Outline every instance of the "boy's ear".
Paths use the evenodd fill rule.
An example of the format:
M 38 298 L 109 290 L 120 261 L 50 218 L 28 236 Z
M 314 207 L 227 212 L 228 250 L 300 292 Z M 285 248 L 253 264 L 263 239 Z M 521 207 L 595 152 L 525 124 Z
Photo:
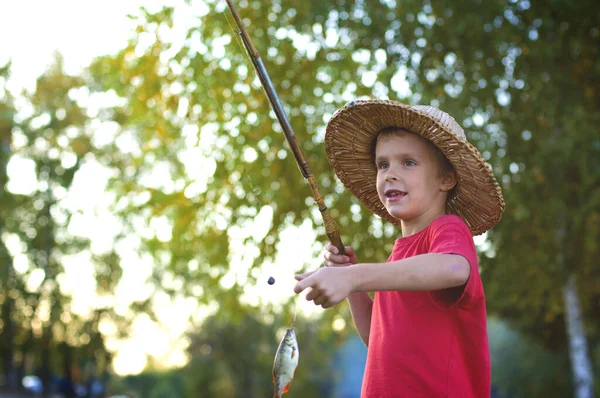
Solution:
M 452 189 L 457 185 L 458 180 L 456 172 L 454 170 L 447 172 L 445 172 L 442 176 L 440 190 L 444 192 L 448 192 Z

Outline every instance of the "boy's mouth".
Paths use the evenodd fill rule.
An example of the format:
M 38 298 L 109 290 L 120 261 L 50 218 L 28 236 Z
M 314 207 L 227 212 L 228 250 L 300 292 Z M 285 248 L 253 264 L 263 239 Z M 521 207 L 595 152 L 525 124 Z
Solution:
M 393 189 L 389 189 L 385 191 L 385 194 L 386 198 L 398 198 L 407 195 L 407 192 L 406 192 L 399 190 Z

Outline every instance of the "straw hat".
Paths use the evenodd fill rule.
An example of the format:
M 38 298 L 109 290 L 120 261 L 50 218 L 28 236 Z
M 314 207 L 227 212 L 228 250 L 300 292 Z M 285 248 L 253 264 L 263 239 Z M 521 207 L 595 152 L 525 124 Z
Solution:
M 500 219 L 505 206 L 501 189 L 490 167 L 477 149 L 467 141 L 464 131 L 450 115 L 434 107 L 421 105 L 411 106 L 388 100 L 358 100 L 349 103 L 335 113 L 327 125 L 325 139 L 325 146 L 329 162 L 344 185 L 365 205 L 376 214 L 398 226 L 400 221 L 389 214 L 380 200 L 376 188 L 376 167 L 371 153 L 373 141 L 380 130 L 386 127 L 398 127 L 414 132 L 433 142 L 449 160 L 457 172 L 458 184 L 453 197 L 449 197 L 446 205 L 448 212 L 458 215 L 463 218 L 473 235 L 478 235 L 493 227 Z

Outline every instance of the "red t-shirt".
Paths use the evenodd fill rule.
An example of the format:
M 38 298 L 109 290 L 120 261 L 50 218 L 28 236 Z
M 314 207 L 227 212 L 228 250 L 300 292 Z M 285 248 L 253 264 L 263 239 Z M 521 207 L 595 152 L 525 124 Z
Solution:
M 396 240 L 389 262 L 427 253 L 459 254 L 466 258 L 471 266 L 470 276 L 464 287 L 428 292 L 383 291 L 375 293 L 372 314 L 367 359 L 362 388 L 361 398 L 390 398 L 394 397 L 421 398 L 447 397 L 452 398 L 490 398 L 491 370 L 486 320 L 486 313 L 484 292 L 478 269 L 478 261 L 471 233 L 462 219 L 454 215 L 446 215 L 436 219 L 425 229 L 413 235 Z

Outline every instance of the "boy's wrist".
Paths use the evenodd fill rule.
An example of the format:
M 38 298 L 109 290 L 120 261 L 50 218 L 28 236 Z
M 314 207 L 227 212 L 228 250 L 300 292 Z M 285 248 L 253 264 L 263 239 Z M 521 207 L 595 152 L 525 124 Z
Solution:
M 360 266 L 357 264 L 352 264 L 347 266 L 348 279 L 348 283 L 350 286 L 350 294 L 360 292 L 360 284 L 361 280 L 360 275 Z

